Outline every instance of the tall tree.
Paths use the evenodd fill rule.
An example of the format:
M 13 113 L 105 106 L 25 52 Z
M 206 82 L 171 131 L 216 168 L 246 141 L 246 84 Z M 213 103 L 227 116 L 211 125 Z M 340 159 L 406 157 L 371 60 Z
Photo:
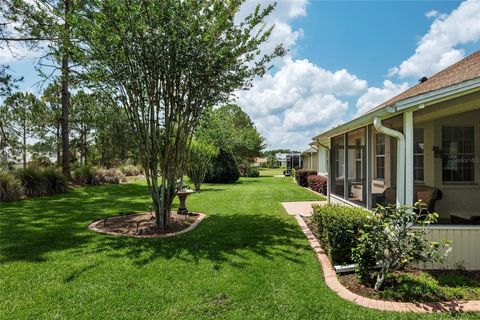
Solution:
M 97 1 L 93 2 L 87 15 L 88 23 L 77 23 L 83 27 L 81 34 L 88 53 L 85 68 L 119 101 L 127 113 L 136 141 L 154 206 L 158 228 L 168 228 L 172 201 L 180 186 L 179 181 L 184 174 L 186 157 L 192 135 L 199 121 L 207 109 L 228 100 L 234 90 L 248 87 L 254 77 L 263 75 L 273 58 L 285 52 L 280 45 L 271 53 L 262 56 L 259 46 L 269 38 L 272 28 L 267 28 L 263 21 L 273 10 L 273 5 L 261 10 L 260 5 L 242 21 L 237 22 L 235 16 L 244 1 L 207 0 L 203 1 L 149 0 L 127 1 L 117 0 Z M 157 180 L 161 174 L 161 183 Z
M 52 81 L 43 92 L 41 99 L 43 103 L 42 105 L 44 108 L 39 116 L 38 121 L 41 128 L 40 133 L 40 137 L 43 143 L 44 147 L 43 151 L 55 152 L 56 156 L 57 165 L 61 165 L 61 152 L 62 148 L 61 129 L 61 111 L 62 107 L 61 100 L 61 88 L 58 81 Z
M 95 130 L 95 120 L 98 113 L 98 106 L 96 96 L 93 94 L 89 94 L 79 90 L 72 98 L 71 122 L 72 126 L 72 132 L 77 134 L 75 141 L 80 155 L 80 165 L 86 165 L 92 131 Z
M 74 67 L 72 62 L 78 54 L 79 47 L 72 35 L 73 30 L 71 22 L 76 14 L 86 5 L 87 1 L 83 0 L 76 1 L 72 0 L 3 0 L 3 4 L 0 9 L 0 13 L 5 20 L 3 31 L 0 35 L 0 40 L 7 43 L 16 42 L 22 42 L 45 53 L 40 60 L 39 67 L 40 74 L 46 78 L 52 76 L 60 70 L 61 96 L 61 125 L 62 147 L 62 172 L 66 177 L 70 178 L 69 125 L 70 93 L 69 88 Z M 42 67 L 51 68 L 51 73 L 47 74 L 42 71 Z
M 249 161 L 256 157 L 261 156 L 261 152 L 265 146 L 265 140 L 255 127 L 251 119 L 239 106 L 230 104 L 211 110 L 201 122 L 199 128 L 196 133 L 196 137 L 201 140 L 206 141 L 221 149 L 234 155 L 238 163 Z
M 21 151 L 23 167 L 27 167 L 27 152 L 29 143 L 29 139 L 35 138 L 37 114 L 39 114 L 40 106 L 40 102 L 33 94 L 29 93 L 18 92 L 6 98 L 3 106 L 0 110 L 0 116 L 5 124 L 5 134 L 7 135 L 12 152 L 11 156 L 15 156 L 16 151 Z

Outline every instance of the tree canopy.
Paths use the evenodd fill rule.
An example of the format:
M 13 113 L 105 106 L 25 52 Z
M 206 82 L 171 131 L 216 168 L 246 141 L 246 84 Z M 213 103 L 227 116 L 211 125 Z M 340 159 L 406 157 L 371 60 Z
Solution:
M 237 105 L 229 104 L 218 108 L 210 110 L 202 120 L 198 129 L 195 135 L 199 139 L 210 143 L 218 148 L 230 153 L 234 155 L 238 163 L 245 162 L 261 155 L 262 150 L 265 148 L 265 138 L 259 133 L 250 117 Z
M 283 47 L 278 45 L 273 52 L 263 54 L 259 48 L 270 36 L 272 29 L 265 26 L 264 19 L 275 9 L 271 4 L 263 9 L 259 6 L 242 21 L 236 22 L 236 15 L 243 1 L 208 0 L 204 1 L 144 0 L 129 2 L 118 0 L 99 1 L 91 1 L 85 16 L 76 16 L 74 22 L 79 28 L 78 38 L 84 44 L 85 58 L 83 67 L 88 73 L 94 86 L 109 93 L 113 99 L 121 104 L 126 112 L 146 175 L 155 210 L 158 227 L 163 228 L 168 226 L 172 200 L 179 187 L 179 181 L 184 173 L 189 143 L 200 120 L 211 107 L 227 102 L 235 90 L 248 88 L 253 78 L 263 75 L 270 66 L 272 59 L 284 53 Z M 157 181 L 161 174 L 161 184 Z

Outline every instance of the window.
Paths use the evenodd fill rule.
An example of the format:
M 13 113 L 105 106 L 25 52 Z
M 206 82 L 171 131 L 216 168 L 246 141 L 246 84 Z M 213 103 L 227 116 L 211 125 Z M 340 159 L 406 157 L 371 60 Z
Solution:
M 443 157 L 442 176 L 444 182 L 474 182 L 474 126 L 468 127 L 442 127 L 442 145 Z
M 385 135 L 381 133 L 377 133 L 375 137 L 375 151 L 376 175 L 376 179 L 382 180 L 385 179 Z
M 332 159 L 332 163 L 331 161 L 333 175 L 331 181 L 332 188 L 331 192 L 339 196 L 344 197 L 344 191 L 345 167 L 345 154 L 344 135 L 332 138 L 332 149 L 331 153 Z
M 413 168 L 414 180 L 420 182 L 424 181 L 424 132 L 423 128 L 415 128 L 413 138 L 414 142 L 413 149 Z

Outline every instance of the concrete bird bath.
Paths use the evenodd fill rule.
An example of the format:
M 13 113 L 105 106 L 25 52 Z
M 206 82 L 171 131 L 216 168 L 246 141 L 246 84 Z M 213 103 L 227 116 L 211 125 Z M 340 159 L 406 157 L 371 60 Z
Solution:
M 179 199 L 180 202 L 179 205 L 177 212 L 178 214 L 182 214 L 186 215 L 189 213 L 187 208 L 186 205 L 186 199 L 190 194 L 194 193 L 194 191 L 189 189 L 185 190 L 178 191 L 177 195 Z

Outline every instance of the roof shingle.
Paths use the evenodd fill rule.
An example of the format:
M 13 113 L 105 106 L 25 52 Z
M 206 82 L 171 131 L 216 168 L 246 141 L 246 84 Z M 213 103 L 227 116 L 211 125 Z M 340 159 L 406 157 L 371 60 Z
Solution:
M 430 77 L 427 81 L 418 84 L 412 87 L 365 113 L 366 114 L 384 107 L 409 98 L 432 91 L 444 88 L 476 78 L 480 77 L 480 49 L 465 58 Z

